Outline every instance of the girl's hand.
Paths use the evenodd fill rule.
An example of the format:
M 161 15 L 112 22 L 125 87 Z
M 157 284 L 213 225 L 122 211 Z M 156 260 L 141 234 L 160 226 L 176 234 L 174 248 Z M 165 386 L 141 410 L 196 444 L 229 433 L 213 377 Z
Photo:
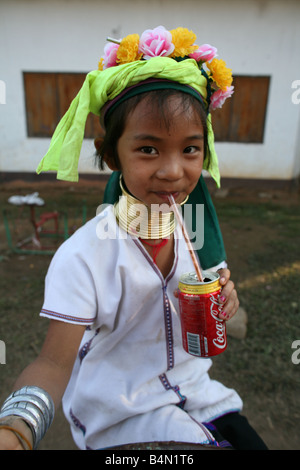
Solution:
M 20 418 L 11 416 L 11 417 L 3 418 L 0 422 L 0 450 L 27 450 L 32 449 L 32 436 L 31 431 L 25 422 Z M 13 430 L 8 429 L 12 428 Z
M 223 286 L 220 295 L 219 299 L 221 306 L 221 311 L 219 315 L 219 318 L 226 321 L 233 317 L 237 311 L 239 306 L 239 302 L 237 292 L 234 287 L 234 283 L 230 279 L 230 273 L 229 269 L 223 268 L 218 270 L 220 277 L 220 284 Z
M 0 450 L 25 450 L 16 436 L 12 431 L 4 429 L 0 429 Z

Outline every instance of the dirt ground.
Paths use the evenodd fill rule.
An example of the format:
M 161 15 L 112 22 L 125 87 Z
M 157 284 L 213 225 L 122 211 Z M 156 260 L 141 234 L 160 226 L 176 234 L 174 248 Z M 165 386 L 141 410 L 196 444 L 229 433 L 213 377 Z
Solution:
M 300 340 L 299 316 L 300 312 L 300 284 L 292 284 L 289 276 L 284 293 L 291 287 L 293 291 L 292 297 L 289 292 L 284 300 L 280 290 L 280 297 L 286 306 L 286 315 L 275 294 L 279 284 L 287 275 L 299 279 L 300 269 L 299 233 L 300 228 L 299 191 L 295 189 L 286 191 L 251 191 L 241 188 L 212 194 L 219 216 L 231 269 L 241 293 L 241 303 L 248 315 L 248 330 L 246 339 L 231 338 L 226 352 L 215 360 L 212 370 L 213 377 L 238 390 L 244 401 L 244 413 L 271 449 L 300 449 L 300 401 L 299 385 L 300 366 L 291 362 L 291 340 Z M 7 235 L 2 217 L 0 224 L 0 271 L 1 275 L 0 316 L 0 339 L 6 344 L 6 364 L 0 364 L 0 402 L 4 400 L 19 373 L 38 353 L 47 329 L 47 321 L 37 318 L 43 297 L 44 279 L 52 255 L 12 253 L 7 244 Z M 27 194 L 37 191 L 47 202 L 48 210 L 65 208 L 69 215 L 68 223 L 76 227 L 81 224 L 77 208 L 81 206 L 87 209 L 87 218 L 93 216 L 102 198 L 104 183 L 86 183 L 75 187 L 63 184 L 44 183 L 38 186 L 31 183 L 15 182 L 2 184 L 0 202 L 2 208 L 10 208 L 7 201 L 10 196 L 16 194 Z M 61 410 L 57 410 L 54 422 L 40 446 L 41 450 L 75 449 L 69 429 Z M 281 262 L 280 254 L 283 250 L 290 243 L 291 256 L 289 262 L 276 271 L 275 257 Z M 288 241 L 282 239 L 288 222 L 283 217 L 289 217 Z M 262 266 L 272 267 L 274 275 L 270 277 Z M 251 206 L 253 212 L 247 212 Z M 275 222 L 274 214 L 278 215 Z

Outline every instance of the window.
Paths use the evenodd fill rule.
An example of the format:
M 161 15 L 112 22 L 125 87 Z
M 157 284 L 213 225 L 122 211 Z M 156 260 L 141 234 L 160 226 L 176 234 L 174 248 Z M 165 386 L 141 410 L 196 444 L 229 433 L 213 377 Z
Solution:
M 264 76 L 255 77 L 253 76 L 235 76 L 233 82 L 235 89 L 234 93 L 230 99 L 227 99 L 222 108 L 214 111 L 212 114 L 212 119 L 215 136 L 215 140 L 221 142 L 256 143 L 262 143 L 264 138 L 264 131 L 269 89 L 270 77 Z
M 27 126 L 27 133 L 29 137 L 51 137 L 60 119 L 64 115 L 73 99 L 80 89 L 87 74 L 81 73 L 34 73 L 24 72 L 24 83 L 26 110 Z M 99 117 L 91 114 L 88 117 L 85 130 L 85 138 L 95 138 L 101 131 L 99 121 Z
M 233 96 L 225 102 L 221 110 L 214 111 L 212 115 L 213 125 L 216 142 L 263 143 L 264 132 L 270 77 L 264 76 L 235 76 L 233 84 L 235 88 Z M 86 76 L 84 73 L 46 73 L 24 72 L 24 83 L 26 107 L 27 131 L 29 137 L 51 137 L 59 121 L 80 89 Z M 91 114 L 88 117 L 85 132 L 85 138 L 94 138 L 101 133 L 101 130 L 98 117 Z

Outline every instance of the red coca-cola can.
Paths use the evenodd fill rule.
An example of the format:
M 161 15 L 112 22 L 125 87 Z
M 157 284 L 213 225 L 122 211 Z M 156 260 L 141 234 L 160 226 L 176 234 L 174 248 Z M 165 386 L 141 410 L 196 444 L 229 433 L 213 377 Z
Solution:
M 203 283 L 198 280 L 196 273 L 192 272 L 183 274 L 180 278 L 179 283 L 179 304 L 183 347 L 189 354 L 200 357 L 209 357 L 218 355 L 225 350 L 227 346 L 226 327 L 226 322 L 218 318 L 221 307 L 219 303 L 219 298 L 221 287 L 219 280 L 219 274 L 212 271 L 203 271 Z

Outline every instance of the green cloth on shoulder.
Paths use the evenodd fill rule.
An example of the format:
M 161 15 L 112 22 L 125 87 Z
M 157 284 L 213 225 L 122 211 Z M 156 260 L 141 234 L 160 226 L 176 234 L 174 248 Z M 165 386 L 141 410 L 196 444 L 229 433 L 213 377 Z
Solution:
M 197 252 L 202 269 L 207 269 L 217 265 L 226 259 L 226 254 L 223 240 L 216 212 L 210 195 L 203 177 L 201 175 L 196 187 L 189 197 L 188 203 L 193 205 L 200 204 L 204 204 L 204 244 Z M 106 186 L 104 194 L 103 203 L 110 204 L 117 202 L 122 193 L 119 184 L 120 172 L 117 171 L 112 173 Z M 195 228 L 193 225 L 194 220 L 191 227 L 186 226 L 188 230 L 195 232 Z

